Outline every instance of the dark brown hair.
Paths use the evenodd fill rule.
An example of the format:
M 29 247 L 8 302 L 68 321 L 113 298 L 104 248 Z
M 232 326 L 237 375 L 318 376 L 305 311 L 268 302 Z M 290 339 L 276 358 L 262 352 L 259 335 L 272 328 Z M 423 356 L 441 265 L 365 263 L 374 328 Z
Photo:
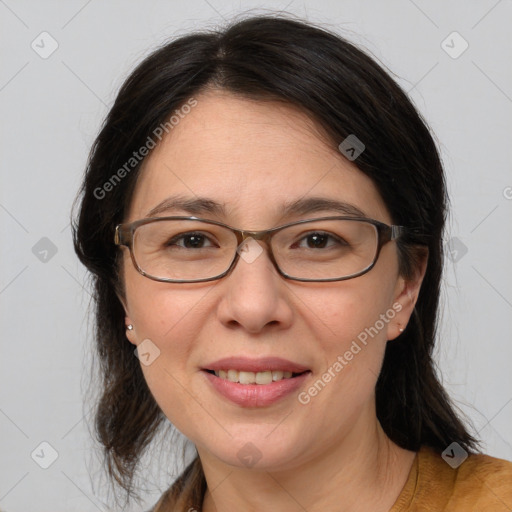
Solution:
M 73 229 L 76 254 L 93 275 L 96 322 L 95 337 L 103 376 L 102 393 L 96 412 L 96 432 L 104 448 L 109 475 L 131 495 L 135 470 L 143 452 L 165 418 L 148 389 L 131 344 L 126 340 L 123 307 L 117 295 L 123 293 L 117 261 L 118 250 L 113 243 L 115 225 L 122 222 L 129 206 L 140 162 L 105 189 L 105 185 L 170 116 L 206 88 L 215 88 L 256 100 L 276 99 L 300 108 L 324 128 L 334 148 L 350 134 L 355 134 L 367 147 L 355 162 L 359 169 L 373 180 L 395 223 L 409 227 L 408 235 L 397 243 L 401 272 L 407 277 L 416 265 L 417 247 L 428 247 L 428 265 L 416 307 L 406 331 L 392 343 L 388 343 L 376 390 L 377 416 L 386 434 L 401 447 L 416 451 L 424 444 L 442 452 L 454 440 L 469 451 L 477 445 L 459 418 L 437 377 L 432 354 L 435 341 L 443 257 L 442 238 L 446 213 L 446 195 L 444 175 L 438 151 L 427 126 L 405 94 L 375 60 L 339 36 L 312 24 L 280 15 L 268 15 L 239 20 L 220 31 L 200 32 L 178 38 L 156 50 L 133 71 L 122 87 L 93 146 L 81 190 L 79 210 Z M 200 509 L 206 484 L 200 462 L 197 456 L 173 487 L 167 501 L 173 510 Z

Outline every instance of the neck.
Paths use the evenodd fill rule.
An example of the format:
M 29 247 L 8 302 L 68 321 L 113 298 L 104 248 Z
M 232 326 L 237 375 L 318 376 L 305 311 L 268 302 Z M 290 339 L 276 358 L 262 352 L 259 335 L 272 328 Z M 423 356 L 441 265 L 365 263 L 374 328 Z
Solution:
M 375 512 L 389 512 L 406 482 L 415 454 L 399 447 L 388 438 L 376 418 L 370 428 L 362 429 L 357 426 L 342 441 L 338 441 L 333 445 L 326 445 L 321 453 L 299 465 L 278 471 L 233 468 L 199 451 L 208 487 L 202 507 L 203 512 L 223 512 L 229 510 L 243 510 L 249 512 L 261 512 L 269 510 L 279 510 L 285 512 L 316 512 L 330 510 L 341 512 L 352 512 L 369 509 Z

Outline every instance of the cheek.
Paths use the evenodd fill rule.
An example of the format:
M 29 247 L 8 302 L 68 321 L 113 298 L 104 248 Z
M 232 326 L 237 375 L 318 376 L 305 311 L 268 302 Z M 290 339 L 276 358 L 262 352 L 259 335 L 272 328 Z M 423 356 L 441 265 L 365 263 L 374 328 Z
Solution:
M 174 371 L 179 367 L 184 367 L 193 346 L 192 340 L 198 339 L 203 322 L 199 320 L 205 297 L 208 292 L 208 288 L 195 285 L 187 286 L 152 281 L 137 273 L 126 271 L 126 289 L 128 306 L 130 318 L 135 327 L 136 343 L 138 344 L 148 339 L 158 347 L 160 354 L 158 361 Z M 152 370 L 152 365 L 143 369 L 148 376 Z
M 394 311 L 389 312 L 392 304 L 393 292 L 393 287 L 385 284 L 382 280 L 376 283 L 374 279 L 364 279 L 368 274 L 356 279 L 340 283 L 330 288 L 325 287 L 317 293 L 304 293 L 300 298 L 304 305 L 303 309 L 312 323 L 316 321 L 318 325 L 322 326 L 326 334 L 325 340 L 330 340 L 328 345 L 337 344 L 339 348 L 370 329 L 376 338 L 375 329 L 370 328 L 376 327 L 381 337 L 386 335 L 385 327 L 394 315 Z M 382 314 L 385 318 L 383 326 Z
M 308 308 L 303 308 L 303 317 L 308 324 L 308 329 L 316 335 L 310 349 L 320 354 L 321 364 L 313 381 L 299 398 L 300 403 L 310 408 L 311 414 L 318 417 L 327 430 L 330 424 L 345 424 L 352 416 L 356 417 L 360 412 L 373 398 L 376 383 L 381 367 L 387 341 L 387 326 L 396 312 L 390 308 L 391 293 L 379 281 L 379 287 L 375 287 L 373 281 L 362 276 L 360 282 L 346 282 L 330 289 L 325 289 L 316 297 L 311 293 L 307 302 Z
M 151 348 L 157 356 L 149 364 L 145 364 L 141 356 L 141 368 L 150 391 L 164 413 L 177 429 L 183 432 L 190 432 L 190 417 L 199 412 L 192 413 L 196 404 L 189 393 L 184 391 L 189 388 L 191 375 L 197 370 L 192 363 L 195 346 L 201 336 L 204 299 L 208 291 L 206 288 L 187 289 L 183 287 L 176 289 L 176 285 L 154 282 L 142 276 L 135 275 L 127 278 L 126 287 L 130 315 L 135 328 L 137 344 L 152 342 L 156 348 Z
M 372 279 L 361 276 L 358 283 L 355 279 L 330 288 L 324 288 L 320 294 L 310 294 L 302 299 L 308 307 L 303 307 L 303 316 L 310 331 L 315 333 L 315 338 L 311 348 L 321 355 L 321 367 L 318 375 L 323 382 L 329 382 L 329 391 L 323 394 L 325 401 L 331 395 L 342 396 L 347 407 L 349 402 L 357 402 L 365 396 L 372 395 L 381 366 L 387 342 L 387 327 L 396 313 L 391 307 L 392 297 L 392 286 L 388 286 L 381 280 L 377 283 Z

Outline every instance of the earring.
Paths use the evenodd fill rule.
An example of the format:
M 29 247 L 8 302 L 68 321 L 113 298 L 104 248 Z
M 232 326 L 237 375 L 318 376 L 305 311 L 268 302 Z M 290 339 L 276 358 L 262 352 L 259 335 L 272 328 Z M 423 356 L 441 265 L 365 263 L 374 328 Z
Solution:
M 128 324 L 127 327 L 128 330 L 133 330 L 133 326 L 132 324 Z
M 402 333 L 404 330 L 404 328 L 400 327 L 399 326 L 399 331 Z

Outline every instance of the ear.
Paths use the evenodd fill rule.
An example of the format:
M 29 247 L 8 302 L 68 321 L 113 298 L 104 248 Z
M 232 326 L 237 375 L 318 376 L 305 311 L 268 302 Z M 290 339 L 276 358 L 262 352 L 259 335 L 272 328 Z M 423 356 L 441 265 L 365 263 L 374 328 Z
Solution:
M 133 344 L 133 345 L 137 345 L 137 340 L 136 336 L 135 327 L 129 316 L 126 316 L 125 318 L 126 332 L 126 336 L 129 342 Z M 130 329 L 128 328 L 129 325 L 133 327 Z
M 412 314 L 419 295 L 420 290 L 426 271 L 428 259 L 428 250 L 425 246 L 417 249 L 415 265 L 411 275 L 407 277 L 399 276 L 395 289 L 393 308 L 397 313 L 392 321 L 387 325 L 387 339 L 391 340 L 395 339 L 402 334 L 405 330 Z
M 135 327 L 128 311 L 128 307 L 125 298 L 118 293 L 117 294 L 118 298 L 122 305 L 125 311 L 125 322 L 126 336 L 129 342 L 133 344 L 137 346 L 136 339 Z M 128 329 L 128 325 L 130 325 L 134 328 Z

